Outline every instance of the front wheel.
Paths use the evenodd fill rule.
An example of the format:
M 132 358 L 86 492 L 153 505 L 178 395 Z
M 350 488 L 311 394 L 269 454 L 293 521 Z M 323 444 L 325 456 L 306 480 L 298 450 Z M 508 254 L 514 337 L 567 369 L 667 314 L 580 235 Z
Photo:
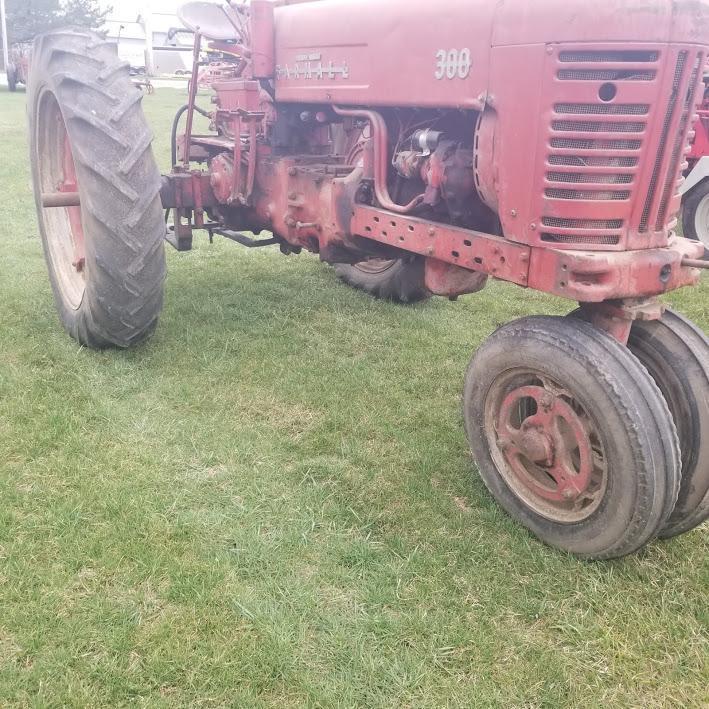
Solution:
M 56 304 L 62 323 L 69 334 L 82 344 L 94 348 L 129 347 L 145 339 L 153 332 L 162 306 L 165 263 L 163 242 L 165 231 L 159 194 L 160 176 L 151 149 L 152 136 L 140 107 L 141 92 L 131 83 L 127 65 L 118 60 L 115 46 L 92 31 L 74 29 L 51 32 L 35 40 L 28 99 L 33 186 L 41 236 Z M 73 194 L 73 201 L 60 193 Z
M 699 241 L 709 250 L 709 179 L 706 179 L 691 190 L 684 200 L 682 208 L 682 222 L 684 237 Z
M 623 556 L 641 548 L 665 526 L 677 499 L 680 477 L 680 458 L 677 434 L 668 407 L 652 378 L 628 350 L 585 322 L 565 318 L 531 317 L 508 324 L 493 334 L 472 359 L 465 380 L 464 409 L 466 432 L 484 482 L 499 504 L 512 516 L 548 544 L 589 559 L 609 559 Z
M 352 265 L 346 264 L 336 264 L 335 270 L 340 279 L 349 285 L 370 294 L 377 298 L 403 303 L 412 303 L 421 301 L 430 297 L 431 293 L 425 286 L 424 263 L 423 259 L 416 257 L 406 259 L 386 259 L 378 258 L 366 260 Z
M 670 538 L 691 530 L 709 518 L 709 342 L 704 334 L 686 318 L 668 309 L 660 321 L 634 321 L 627 346 L 646 368 L 657 384 L 667 402 L 678 432 L 682 459 L 682 478 L 678 499 L 672 514 L 658 536 Z

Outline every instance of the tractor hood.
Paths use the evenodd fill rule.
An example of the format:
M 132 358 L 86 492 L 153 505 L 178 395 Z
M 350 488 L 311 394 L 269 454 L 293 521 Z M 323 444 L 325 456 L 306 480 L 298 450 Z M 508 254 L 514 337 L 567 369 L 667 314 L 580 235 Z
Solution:
M 493 27 L 492 46 L 504 46 L 539 43 L 574 42 L 628 42 L 629 38 L 639 41 L 657 43 L 677 42 L 704 43 L 709 39 L 709 0 L 601 0 L 597 3 L 580 0 L 501 0 Z

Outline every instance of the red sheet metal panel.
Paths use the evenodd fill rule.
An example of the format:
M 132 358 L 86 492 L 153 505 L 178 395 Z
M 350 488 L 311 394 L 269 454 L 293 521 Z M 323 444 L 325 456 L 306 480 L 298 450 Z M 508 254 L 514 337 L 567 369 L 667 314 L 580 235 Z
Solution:
M 490 36 L 496 4 L 487 0 L 446 0 L 444 4 L 418 0 L 329 0 L 325 2 L 305 3 L 276 8 L 275 17 L 276 96 L 278 101 L 320 102 L 375 106 L 480 107 L 480 97 L 487 88 Z

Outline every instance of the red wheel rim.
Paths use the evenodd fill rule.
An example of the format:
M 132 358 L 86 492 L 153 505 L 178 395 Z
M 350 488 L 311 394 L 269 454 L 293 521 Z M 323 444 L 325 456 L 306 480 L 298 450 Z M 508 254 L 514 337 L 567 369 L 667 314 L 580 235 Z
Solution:
M 83 272 L 85 265 L 85 258 L 84 235 L 80 207 L 65 207 L 69 221 L 74 254 L 72 265 L 79 272 Z M 60 132 L 63 145 L 62 178 L 57 187 L 58 192 L 78 192 L 78 182 L 74 160 L 69 139 L 63 119 Z
M 85 242 L 81 207 L 43 207 L 40 211 L 48 258 L 55 282 L 65 304 L 72 309 L 78 309 L 82 303 L 86 284 L 85 273 L 86 269 Z M 73 153 L 61 110 L 54 94 L 46 88 L 40 95 L 37 102 L 36 149 L 35 159 L 38 171 L 39 191 L 43 193 L 80 191 Z
M 486 433 L 498 470 L 510 488 L 534 511 L 557 522 L 578 522 L 588 517 L 601 503 L 607 484 L 607 473 L 603 448 L 597 428 L 581 403 L 568 391 L 548 377 L 535 372 L 516 372 L 503 375 L 503 380 L 492 386 L 493 399 L 486 411 Z

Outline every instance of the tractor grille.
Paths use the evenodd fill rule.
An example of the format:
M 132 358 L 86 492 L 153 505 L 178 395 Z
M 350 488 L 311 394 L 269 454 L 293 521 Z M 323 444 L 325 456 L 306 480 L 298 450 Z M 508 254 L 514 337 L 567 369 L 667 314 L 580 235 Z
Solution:
M 550 55 L 551 70 L 544 86 L 548 115 L 545 164 L 543 168 L 540 210 L 536 223 L 536 239 L 558 247 L 608 250 L 629 248 L 628 237 L 646 232 L 664 232 L 678 205 L 677 191 L 680 183 L 686 143 L 704 56 L 698 49 L 682 47 L 678 50 L 649 48 L 625 51 L 618 48 L 565 50 Z
M 612 153 L 627 152 L 640 152 L 648 123 L 646 118 L 650 111 L 650 104 L 604 103 L 554 103 L 554 117 L 551 122 L 551 137 L 549 144 L 553 151 L 547 158 L 550 165 L 563 159 L 570 169 L 562 171 L 550 169 L 546 174 L 546 181 L 551 185 L 544 190 L 544 195 L 552 199 L 585 202 L 624 202 L 630 199 L 632 192 L 630 188 L 637 178 L 638 157 L 630 156 L 618 157 Z M 564 239 L 564 243 L 618 243 L 620 234 L 609 235 L 607 223 L 613 223 L 617 232 L 623 228 L 624 220 L 614 215 L 602 225 L 595 219 L 576 220 L 582 223 L 598 223 L 596 227 L 575 227 L 585 230 L 587 234 L 563 234 L 561 226 L 556 236 L 573 237 Z M 600 160 L 592 155 L 596 153 L 606 153 Z

